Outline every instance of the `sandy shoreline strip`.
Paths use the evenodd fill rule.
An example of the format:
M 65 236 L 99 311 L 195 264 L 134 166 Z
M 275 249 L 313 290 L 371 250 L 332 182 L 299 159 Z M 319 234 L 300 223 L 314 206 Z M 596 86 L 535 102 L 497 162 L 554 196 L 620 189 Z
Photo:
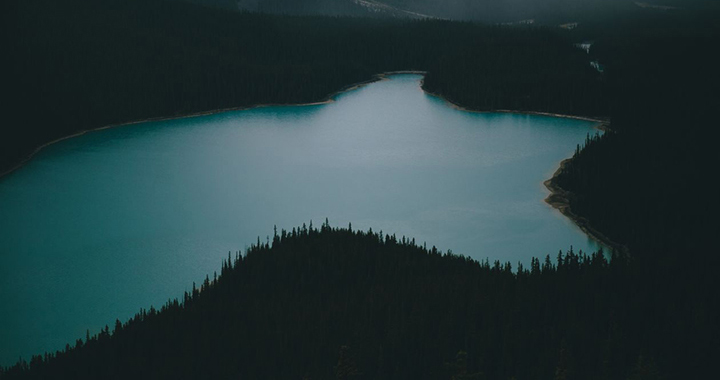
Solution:
M 43 149 L 53 144 L 88 133 L 113 128 L 148 122 L 163 121 L 204 116 L 226 112 L 281 106 L 311 106 L 332 103 L 336 97 L 344 93 L 352 91 L 375 82 L 386 80 L 388 76 L 399 74 L 414 74 L 425 75 L 426 71 L 392 71 L 374 75 L 368 80 L 347 86 L 331 94 L 321 101 L 306 103 L 274 104 L 264 104 L 218 109 L 170 117 L 156 117 L 109 125 L 81 131 L 46 143 L 38 147 L 15 166 L 0 174 L 0 179 L 22 167 Z M 560 162 L 559 167 L 550 179 L 544 181 L 544 185 L 551 192 L 544 201 L 573 221 L 577 226 L 593 239 L 628 256 L 628 248 L 611 240 L 591 226 L 588 220 L 575 214 L 571 209 L 569 200 L 573 194 L 563 189 L 556 183 L 556 179 L 571 159 L 571 157 Z M 607 119 L 541 112 L 508 110 L 481 111 L 464 108 L 441 95 L 427 91 L 421 81 L 421 89 L 429 95 L 437 97 L 448 103 L 451 107 L 465 112 L 488 113 L 505 113 L 524 114 L 574 119 L 588 121 L 597 122 L 596 128 L 603 131 L 609 131 L 609 123 Z

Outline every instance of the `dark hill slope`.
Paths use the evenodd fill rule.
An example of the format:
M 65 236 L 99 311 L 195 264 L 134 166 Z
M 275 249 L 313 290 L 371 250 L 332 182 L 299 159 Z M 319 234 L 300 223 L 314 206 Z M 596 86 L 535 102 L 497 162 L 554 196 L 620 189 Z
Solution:
M 14 367 L 2 379 L 64 378 L 83 379 L 188 378 L 311 379 L 350 378 L 383 379 L 440 379 L 477 373 L 476 378 L 551 378 L 560 371 L 584 379 L 621 378 L 635 370 L 670 370 L 685 358 L 675 345 L 657 345 L 654 330 L 662 320 L 647 321 L 639 312 L 648 307 L 647 300 L 637 296 L 648 286 L 628 275 L 629 266 L 619 258 L 609 264 L 599 255 L 588 257 L 571 253 L 560 257 L 560 265 L 534 260 L 532 266 L 513 275 L 508 265 L 482 263 L 420 247 L 405 238 L 331 228 L 325 224 L 320 230 L 302 227 L 250 248 L 246 255 L 224 263 L 219 278 L 207 281 L 180 301 L 171 301 L 159 311 L 151 309 L 86 341 L 80 340 L 66 351 Z M 623 291 L 631 286 L 639 292 Z

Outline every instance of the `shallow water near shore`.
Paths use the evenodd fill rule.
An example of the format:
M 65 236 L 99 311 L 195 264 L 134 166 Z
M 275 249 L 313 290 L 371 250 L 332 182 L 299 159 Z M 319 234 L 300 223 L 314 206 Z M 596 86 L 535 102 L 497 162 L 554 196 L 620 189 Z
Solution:
M 529 264 L 531 258 L 569 249 L 593 251 L 600 247 L 571 222 L 542 200 L 549 194 L 542 184 L 593 130 L 595 122 L 533 115 L 478 113 L 456 110 L 442 100 L 424 93 L 420 87 L 421 75 L 402 74 L 339 95 L 333 103 L 305 106 L 274 106 L 181 119 L 143 123 L 89 133 L 48 146 L 23 167 L 0 179 L 0 365 L 8 365 L 23 357 L 59 349 L 116 321 L 124 321 L 142 308 L 157 307 L 219 270 L 229 251 L 243 250 L 248 245 L 273 233 L 273 226 L 287 230 L 312 220 L 317 227 L 328 217 L 331 224 L 406 236 L 480 260 Z

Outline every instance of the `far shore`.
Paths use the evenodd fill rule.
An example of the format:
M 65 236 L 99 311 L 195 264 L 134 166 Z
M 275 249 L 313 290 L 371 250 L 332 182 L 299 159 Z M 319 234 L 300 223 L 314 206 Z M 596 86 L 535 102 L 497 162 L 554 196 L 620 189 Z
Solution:
M 199 117 L 226 112 L 246 110 L 269 107 L 286 106 L 312 106 L 332 103 L 340 95 L 379 81 L 387 80 L 388 76 L 400 74 L 416 74 L 425 75 L 426 71 L 392 71 L 373 75 L 370 79 L 347 86 L 327 96 L 324 100 L 315 102 L 282 104 L 278 103 L 265 104 L 217 109 L 169 117 L 156 117 L 109 125 L 81 131 L 46 143 L 37 148 L 20 162 L 13 167 L 0 174 L 0 179 L 25 165 L 37 154 L 43 149 L 53 144 L 88 133 L 113 128 L 138 124 L 147 122 L 164 121 L 177 119 Z M 575 214 L 571 209 L 569 199 L 573 195 L 556 184 L 556 179 L 571 157 L 560 162 L 559 167 L 551 178 L 543 182 L 550 194 L 544 201 L 570 219 L 591 238 L 628 256 L 628 248 L 613 241 L 590 225 L 588 220 Z M 421 83 L 421 89 L 429 95 L 437 97 L 448 103 L 451 107 L 465 112 L 488 113 L 505 113 L 524 114 L 575 119 L 599 123 L 594 128 L 604 131 L 610 130 L 608 118 L 594 118 L 581 116 L 531 111 L 507 110 L 500 110 L 484 111 L 468 109 L 455 103 L 443 96 L 426 90 Z

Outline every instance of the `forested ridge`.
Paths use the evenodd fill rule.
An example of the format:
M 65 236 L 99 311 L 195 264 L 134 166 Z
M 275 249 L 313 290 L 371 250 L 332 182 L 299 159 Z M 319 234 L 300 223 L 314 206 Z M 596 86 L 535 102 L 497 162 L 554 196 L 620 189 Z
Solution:
M 567 37 L 551 29 L 535 28 L 518 29 L 441 21 L 279 16 L 221 11 L 180 2 L 157 0 L 76 0 L 60 2 L 47 0 L 6 1 L 3 39 L 10 76 L 2 90 L 8 100 L 3 103 L 4 126 L 0 143 L 0 170 L 11 168 L 42 144 L 84 130 L 147 118 L 176 116 L 211 110 L 265 104 L 289 104 L 320 101 L 346 86 L 371 79 L 377 73 L 400 70 L 428 70 L 427 89 L 471 106 L 486 109 L 527 109 L 579 114 L 604 114 L 598 75 L 588 65 L 582 52 L 572 47 Z M 465 78 L 448 62 L 463 58 Z M 479 86 L 478 96 L 470 85 Z M 453 92 L 453 84 L 463 84 Z
M 279 231 L 266 242 L 259 242 L 224 262 L 220 273 L 186 293 L 183 300 L 172 300 L 160 309 L 143 310 L 128 322 L 120 322 L 55 354 L 35 357 L 6 370 L 3 379 L 26 378 L 160 378 L 343 379 L 428 378 L 521 379 L 554 378 L 573 379 L 657 378 L 661 374 L 695 373 L 697 361 L 707 360 L 690 344 L 695 335 L 657 333 L 667 329 L 668 319 L 646 317 L 658 313 L 657 299 L 669 296 L 657 294 L 652 300 L 645 297 L 655 285 L 634 274 L 634 265 L 617 256 L 609 263 L 601 252 L 590 255 L 571 251 L 539 260 L 534 258 L 529 268 L 512 268 L 511 263 L 482 262 L 416 245 L 416 241 L 375 232 L 330 227 L 326 222 L 320 229 L 304 225 L 290 231 Z M 694 333 L 693 325 L 685 325 L 683 333 Z

